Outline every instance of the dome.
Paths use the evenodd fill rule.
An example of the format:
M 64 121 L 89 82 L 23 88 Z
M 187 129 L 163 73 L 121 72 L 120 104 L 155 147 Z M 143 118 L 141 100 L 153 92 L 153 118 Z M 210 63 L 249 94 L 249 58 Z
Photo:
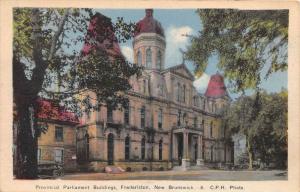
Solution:
M 164 31 L 161 25 L 157 20 L 153 18 L 153 9 L 146 9 L 146 14 L 144 18 L 138 22 L 135 31 L 134 36 L 136 36 L 142 33 L 155 33 L 160 35 L 164 37 Z
M 224 83 L 223 76 L 218 73 L 216 74 L 211 76 L 206 92 L 205 91 L 205 96 L 208 97 L 219 98 L 224 96 L 228 96 L 228 95 L 225 84 Z

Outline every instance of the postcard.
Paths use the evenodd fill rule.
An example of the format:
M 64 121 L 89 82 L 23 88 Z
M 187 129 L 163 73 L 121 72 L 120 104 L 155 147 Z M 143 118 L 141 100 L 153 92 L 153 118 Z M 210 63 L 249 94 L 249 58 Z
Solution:
M 299 148 L 299 53 L 299 2 L 287 1 L 114 1 L 13 1 L 3 0 L 1 4 L 1 112 L 1 174 L 0 191 L 84 191 L 106 192 L 111 191 L 232 191 L 236 192 L 259 191 L 300 191 Z

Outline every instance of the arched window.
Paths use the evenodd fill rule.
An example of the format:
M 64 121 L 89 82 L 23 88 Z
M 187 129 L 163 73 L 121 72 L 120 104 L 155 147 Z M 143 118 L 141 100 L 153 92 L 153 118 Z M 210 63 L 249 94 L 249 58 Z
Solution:
M 213 122 L 211 122 L 210 125 L 210 136 L 212 139 L 213 135 Z
M 146 85 L 146 80 L 144 78 L 143 83 L 143 93 L 146 94 L 146 89 L 147 83 Z
M 129 160 L 130 156 L 130 137 L 128 136 L 126 136 L 125 141 L 125 160 Z
M 178 113 L 177 125 L 180 126 L 181 124 L 181 110 L 179 110 Z
M 187 113 L 184 113 L 183 118 L 183 124 L 186 125 L 188 124 L 188 120 Z
M 160 49 L 157 53 L 157 67 L 160 71 L 162 68 L 162 55 Z
M 177 87 L 177 94 L 176 95 L 178 103 L 180 100 L 180 94 L 181 90 L 180 89 L 180 84 L 178 82 Z
M 126 103 L 124 107 L 124 123 L 128 125 L 129 123 L 130 112 L 129 103 Z
M 187 86 L 183 85 L 183 102 L 187 101 L 186 100 L 186 87 Z
M 142 106 L 140 113 L 141 121 L 141 128 L 144 128 L 145 126 L 145 106 Z
M 197 117 L 194 117 L 194 123 L 193 121 L 194 126 L 193 124 L 194 128 L 198 128 L 197 127 L 198 122 Z
M 108 103 L 107 106 L 107 121 L 109 122 L 113 122 L 113 110 L 111 104 Z
M 137 62 L 140 67 L 142 64 L 142 55 L 140 51 L 138 51 L 137 54 Z
M 146 51 L 146 67 L 151 67 L 152 63 L 152 52 L 150 48 L 149 47 Z
M 158 128 L 161 129 L 162 128 L 163 116 L 163 110 L 160 108 L 158 112 Z
M 159 142 L 159 160 L 162 160 L 162 143 L 163 143 L 161 139 Z
M 144 160 L 145 158 L 145 137 L 143 137 L 141 141 L 141 159 Z

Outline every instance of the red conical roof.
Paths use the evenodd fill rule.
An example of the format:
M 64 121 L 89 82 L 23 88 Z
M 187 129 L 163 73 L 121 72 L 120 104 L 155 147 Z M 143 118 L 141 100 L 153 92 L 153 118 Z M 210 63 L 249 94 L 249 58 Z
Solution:
M 208 86 L 206 90 L 205 95 L 207 97 L 219 98 L 221 97 L 228 96 L 228 95 L 225 84 L 224 83 L 223 76 L 218 73 L 216 74 L 211 76 Z
M 153 18 L 153 9 L 146 9 L 146 14 L 144 18 L 137 23 L 136 28 L 134 35 L 135 36 L 136 36 L 142 33 L 155 33 L 160 35 L 164 37 L 164 31 L 160 23 L 161 22 L 159 22 Z

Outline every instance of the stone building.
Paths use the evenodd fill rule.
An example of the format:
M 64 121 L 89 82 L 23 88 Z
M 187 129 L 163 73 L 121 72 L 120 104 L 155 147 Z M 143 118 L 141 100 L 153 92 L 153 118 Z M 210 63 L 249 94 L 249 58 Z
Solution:
M 37 154 L 38 164 L 51 163 L 55 163 L 62 164 L 65 171 L 72 171 L 76 170 L 77 165 L 76 158 L 76 139 L 75 135 L 76 127 L 79 123 L 78 119 L 75 114 L 67 111 L 62 107 L 54 104 L 56 103 L 52 100 L 44 99 L 38 99 L 39 108 L 39 112 L 37 114 L 38 124 L 40 127 L 47 126 L 47 130 L 41 133 L 40 137 L 38 139 L 38 150 Z
M 53 100 L 42 98 L 38 98 L 36 101 L 38 111 L 34 111 L 32 106 L 31 114 L 31 118 L 36 118 L 38 128 L 42 130 L 40 136 L 38 137 L 37 160 L 39 165 L 42 164 L 59 164 L 63 166 L 65 171 L 73 171 L 77 170 L 76 151 L 76 126 L 79 125 L 79 121 L 75 114 L 66 110 L 64 107 L 60 106 Z M 17 168 L 16 161 L 17 156 L 16 152 L 17 138 L 17 126 L 16 117 L 18 114 L 14 102 L 13 115 L 14 120 L 13 125 L 13 169 L 15 174 Z
M 230 102 L 222 76 L 218 74 L 212 76 L 205 94 L 201 96 L 193 86 L 194 77 L 183 63 L 170 68 L 166 68 L 165 54 L 166 44 L 164 30 L 159 22 L 153 18 L 153 9 L 147 9 L 145 17 L 137 23 L 137 29 L 133 37 L 134 63 L 145 67 L 139 80 L 134 77 L 130 79 L 132 90 L 126 93 L 129 98 L 129 104 L 121 110 L 113 110 L 108 106 L 102 106 L 99 110 L 84 115 L 81 120 L 81 125 L 76 127 L 76 146 L 78 166 L 90 170 L 101 171 L 108 165 L 113 165 L 121 167 L 126 170 L 166 170 L 179 165 L 185 168 L 191 165 L 202 165 L 206 163 L 230 163 L 232 159 L 232 146 L 225 143 L 224 137 L 225 131 L 220 127 L 221 120 L 220 113 L 223 107 Z M 86 91 L 86 95 L 94 93 Z
M 47 131 L 41 133 L 41 135 L 38 139 L 38 152 L 37 156 L 39 164 L 51 163 L 55 163 L 62 164 L 66 172 L 67 171 L 72 171 L 76 170 L 76 139 L 75 135 L 76 131 L 76 127 L 79 123 L 78 119 L 75 114 L 67 111 L 62 107 L 54 104 L 56 103 L 52 100 L 44 99 L 39 99 L 38 101 L 40 110 L 37 114 L 38 124 L 40 127 L 47 126 Z

